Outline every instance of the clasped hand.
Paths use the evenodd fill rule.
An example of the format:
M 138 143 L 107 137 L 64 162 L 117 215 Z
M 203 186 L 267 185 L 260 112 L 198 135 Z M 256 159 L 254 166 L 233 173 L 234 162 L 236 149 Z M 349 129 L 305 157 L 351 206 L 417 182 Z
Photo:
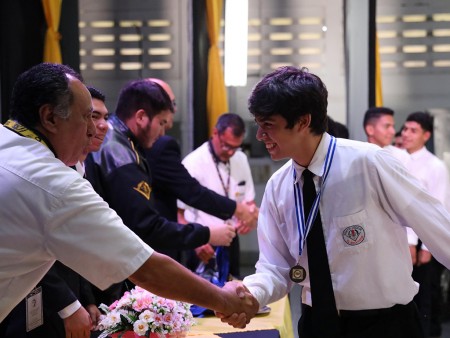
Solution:
M 242 282 L 232 281 L 225 284 L 225 285 L 222 289 L 228 293 L 232 301 L 228 305 L 227 310 L 228 314 L 217 312 L 215 313 L 217 317 L 221 319 L 221 321 L 230 325 L 236 328 L 245 328 L 246 326 L 259 310 L 259 303 Z

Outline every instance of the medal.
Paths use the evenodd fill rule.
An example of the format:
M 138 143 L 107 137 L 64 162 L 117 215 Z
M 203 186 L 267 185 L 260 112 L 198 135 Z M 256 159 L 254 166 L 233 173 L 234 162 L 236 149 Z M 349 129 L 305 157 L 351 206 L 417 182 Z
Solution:
M 289 275 L 291 280 L 296 283 L 299 283 L 305 280 L 306 276 L 306 270 L 301 266 L 297 264 L 298 265 L 296 265 L 290 269 L 290 271 Z

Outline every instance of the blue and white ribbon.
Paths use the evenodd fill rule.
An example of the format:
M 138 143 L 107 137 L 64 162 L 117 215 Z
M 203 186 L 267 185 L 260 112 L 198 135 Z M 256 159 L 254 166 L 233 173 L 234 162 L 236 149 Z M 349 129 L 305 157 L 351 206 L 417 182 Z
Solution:
M 305 223 L 305 218 L 303 200 L 302 190 L 300 187 L 299 182 L 296 182 L 296 172 L 294 168 L 293 172 L 294 186 L 295 208 L 297 223 L 299 234 L 299 256 L 302 254 L 306 238 L 318 213 L 320 200 L 331 165 L 333 158 L 336 146 L 336 141 L 335 137 L 331 136 L 331 140 L 328 148 L 324 164 L 324 172 L 323 176 L 322 183 L 314 201 L 309 214 Z

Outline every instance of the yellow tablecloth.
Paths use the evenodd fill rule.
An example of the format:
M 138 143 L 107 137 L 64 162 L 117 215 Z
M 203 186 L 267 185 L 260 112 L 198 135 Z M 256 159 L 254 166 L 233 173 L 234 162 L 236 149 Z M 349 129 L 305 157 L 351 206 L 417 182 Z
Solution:
M 222 323 L 217 317 L 196 318 L 197 325 L 188 333 L 188 337 L 201 337 L 206 338 L 219 337 L 215 334 L 223 333 L 264 330 L 278 330 L 280 334 L 280 338 L 294 338 L 289 300 L 287 296 L 276 302 L 271 304 L 270 303 L 271 310 L 269 314 L 261 314 L 252 319 L 245 329 L 237 329 L 225 323 Z

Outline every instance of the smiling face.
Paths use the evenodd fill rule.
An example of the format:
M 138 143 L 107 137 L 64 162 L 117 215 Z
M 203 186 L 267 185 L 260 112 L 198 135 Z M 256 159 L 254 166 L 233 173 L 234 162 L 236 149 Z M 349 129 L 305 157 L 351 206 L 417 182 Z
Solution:
M 402 132 L 403 148 L 407 150 L 408 153 L 413 153 L 421 149 L 429 139 L 431 135 L 430 131 L 425 131 L 420 124 L 414 121 L 407 121 L 404 125 Z
M 107 121 L 109 117 L 109 114 L 104 102 L 101 100 L 96 98 L 92 98 L 93 111 L 92 114 L 92 119 L 96 128 L 96 135 L 92 138 L 92 142 L 89 148 L 88 147 L 88 152 L 95 152 L 99 150 L 102 144 L 108 129 L 108 125 Z
M 256 118 L 255 120 L 258 126 L 256 137 L 258 141 L 264 142 L 267 150 L 273 160 L 279 160 L 291 157 L 294 157 L 293 149 L 295 149 L 294 140 L 295 128 L 291 129 L 286 128 L 287 122 L 281 115 L 273 115 L 265 119 Z

